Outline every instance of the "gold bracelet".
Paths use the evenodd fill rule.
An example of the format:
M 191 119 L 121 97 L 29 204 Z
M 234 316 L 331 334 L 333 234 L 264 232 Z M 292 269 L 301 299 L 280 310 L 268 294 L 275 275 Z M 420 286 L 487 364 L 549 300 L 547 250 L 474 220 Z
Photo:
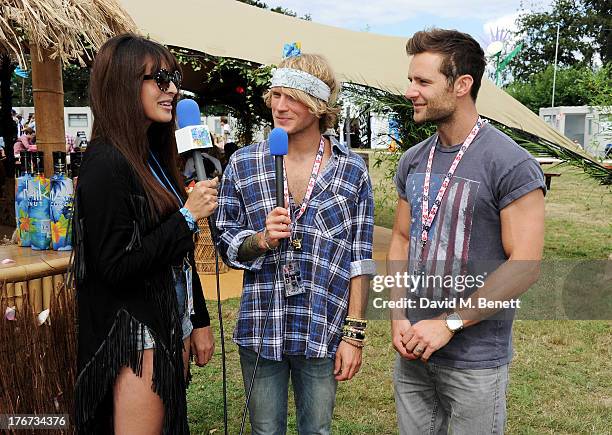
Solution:
M 367 320 L 358 319 L 350 317 L 346 317 L 345 322 L 344 320 L 344 325 L 347 326 L 353 327 L 364 330 L 367 328 Z
M 348 316 L 346 317 L 346 321 L 350 321 L 366 324 L 369 322 L 365 319 L 360 319 Z

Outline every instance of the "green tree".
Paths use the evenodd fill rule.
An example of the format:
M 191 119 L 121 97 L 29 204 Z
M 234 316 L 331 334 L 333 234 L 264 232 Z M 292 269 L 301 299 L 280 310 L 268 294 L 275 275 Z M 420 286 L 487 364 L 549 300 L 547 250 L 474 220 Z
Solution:
M 582 105 L 605 106 L 612 105 L 612 84 L 610 77 L 612 70 L 612 64 L 599 68 L 594 71 L 589 66 L 576 66 L 557 69 L 555 92 L 555 106 L 577 106 Z M 540 107 L 550 107 L 551 101 L 554 67 L 550 64 L 546 69 L 530 76 L 523 80 L 516 80 L 506 88 L 507 92 L 538 115 Z
M 612 107 L 612 61 L 603 67 L 590 74 L 586 74 L 577 78 L 577 87 L 579 91 L 586 96 L 588 103 L 586 104 L 593 106 L 599 106 Z
M 509 66 L 512 76 L 519 79 L 525 79 L 529 76 L 543 71 L 550 65 L 554 63 L 557 27 L 559 25 L 559 38 L 558 65 L 562 67 L 579 66 L 593 66 L 598 57 L 604 63 L 612 61 L 611 31 L 612 27 L 612 2 L 601 0 L 555 0 L 550 11 L 531 12 L 520 15 L 516 22 L 518 29 L 515 33 L 525 45 L 520 55 L 513 59 Z
M 601 60 L 604 64 L 612 63 L 612 3 L 608 0 L 585 0 L 585 4 L 593 13 L 588 15 L 585 20 L 592 28 L 592 35 L 599 49 Z
M 10 85 L 12 92 L 12 106 L 22 107 L 33 106 L 33 102 L 32 85 L 31 74 L 26 78 L 19 77 L 13 74 L 10 79 Z
M 90 71 L 88 67 L 83 67 L 76 65 L 70 65 L 63 68 L 62 75 L 63 73 L 64 105 L 67 107 L 83 107 L 89 105 L 89 87 Z
M 64 107 L 81 107 L 88 106 L 89 68 L 76 65 L 69 65 L 62 68 L 62 72 L 64 95 Z M 32 88 L 31 69 L 29 76 L 24 79 L 13 74 L 11 78 L 12 102 L 12 107 L 20 107 L 18 106 L 30 107 L 34 106 Z M 30 65 L 26 66 L 29 70 Z M 29 63 L 29 57 L 27 59 Z

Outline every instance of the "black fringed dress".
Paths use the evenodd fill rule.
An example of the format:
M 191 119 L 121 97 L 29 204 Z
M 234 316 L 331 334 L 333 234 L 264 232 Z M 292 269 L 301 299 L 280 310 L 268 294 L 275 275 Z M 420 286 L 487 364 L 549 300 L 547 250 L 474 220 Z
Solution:
M 116 148 L 102 141 L 96 141 L 88 147 L 82 162 L 75 200 L 74 234 L 75 238 L 74 266 L 78 311 L 78 373 L 75 388 L 75 420 L 79 433 L 109 433 L 112 429 L 112 392 L 115 379 L 121 367 L 128 366 L 138 375 L 142 369 L 142 343 L 138 343 L 138 331 L 147 327 L 155 341 L 153 379 L 153 389 L 161 397 L 165 408 L 163 434 L 185 434 L 189 432 L 186 415 L 186 384 L 183 377 L 182 348 L 182 331 L 171 265 L 178 265 L 187 255 L 195 272 L 193 234 L 178 209 L 168 216 L 155 217 L 148 206 L 143 188 L 128 162 Z M 197 273 L 193 273 L 194 314 L 191 318 L 194 328 L 210 326 L 209 316 Z

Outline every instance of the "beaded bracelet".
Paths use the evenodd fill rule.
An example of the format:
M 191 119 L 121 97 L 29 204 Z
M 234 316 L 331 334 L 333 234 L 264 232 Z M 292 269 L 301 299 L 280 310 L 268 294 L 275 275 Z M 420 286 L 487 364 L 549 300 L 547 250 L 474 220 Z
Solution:
M 346 321 L 349 321 L 363 324 L 367 324 L 369 322 L 365 319 L 360 319 L 348 316 L 346 317 Z
M 359 328 L 352 326 L 344 325 L 342 328 L 343 331 L 351 331 L 365 335 L 366 332 L 364 328 Z
M 365 334 L 366 332 L 365 328 L 360 328 L 352 326 L 346 325 L 345 325 L 342 327 L 343 331 L 353 331 L 358 333 Z
M 360 331 L 354 330 L 347 329 L 343 330 L 343 337 L 345 337 L 361 341 L 365 340 L 366 337 L 364 333 Z
M 365 346 L 363 342 L 355 342 L 351 339 L 347 337 L 342 337 L 342 341 L 343 341 L 354 347 L 362 349 Z
M 367 326 L 367 320 L 353 318 L 351 317 L 346 317 L 344 324 L 345 326 L 349 326 L 356 327 L 361 329 L 365 329 Z

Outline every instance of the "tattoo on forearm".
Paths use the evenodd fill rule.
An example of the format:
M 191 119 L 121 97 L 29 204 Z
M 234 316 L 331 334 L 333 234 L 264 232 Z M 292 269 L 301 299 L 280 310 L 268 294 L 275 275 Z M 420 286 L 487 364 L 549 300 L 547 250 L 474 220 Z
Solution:
M 257 240 L 257 234 L 253 234 L 245 239 L 238 251 L 238 261 L 249 261 L 254 259 L 264 254 L 267 250 L 260 247 Z

